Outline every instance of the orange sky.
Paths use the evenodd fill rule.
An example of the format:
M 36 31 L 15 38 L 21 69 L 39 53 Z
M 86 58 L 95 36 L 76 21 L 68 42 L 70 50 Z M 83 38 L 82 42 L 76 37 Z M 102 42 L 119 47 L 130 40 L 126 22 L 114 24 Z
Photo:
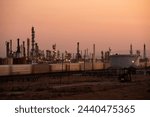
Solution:
M 150 0 L 0 0 L 0 56 L 5 56 L 5 41 L 12 39 L 14 44 L 16 45 L 16 39 L 19 38 L 26 41 L 27 37 L 31 38 L 31 27 L 34 25 L 36 33 L 36 40 L 39 44 L 41 49 L 51 49 L 51 45 L 55 43 L 57 44 L 57 49 L 63 51 L 67 50 L 71 52 L 76 52 L 76 42 L 80 41 L 81 49 L 89 48 L 92 52 L 92 44 L 95 43 L 96 45 L 96 51 L 99 55 L 101 50 L 107 50 L 110 46 L 113 52 L 124 52 L 128 53 L 130 43 L 134 44 L 133 45 L 133 49 L 143 49 L 143 44 L 146 43 L 149 50 L 150 50 L 150 6 Z M 15 46 L 13 50 L 16 50 Z

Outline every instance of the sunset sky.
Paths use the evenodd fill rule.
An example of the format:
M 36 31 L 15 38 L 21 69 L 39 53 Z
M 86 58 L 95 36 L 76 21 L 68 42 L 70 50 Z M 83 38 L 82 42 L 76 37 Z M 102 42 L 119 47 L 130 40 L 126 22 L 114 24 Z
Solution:
M 92 44 L 95 43 L 96 45 L 96 53 L 100 55 L 101 50 L 108 50 L 109 46 L 111 48 L 113 53 L 129 53 L 129 47 L 132 42 L 134 51 L 138 49 L 143 50 L 143 45 L 145 42 L 147 46 L 147 50 L 150 50 L 150 0 L 0 0 L 0 57 L 5 57 L 5 41 L 12 39 L 14 44 L 13 50 L 16 50 L 16 39 L 19 38 L 23 41 L 24 40 L 25 42 L 27 38 L 31 38 L 31 27 L 34 26 L 36 35 L 36 43 L 37 41 L 41 49 L 52 49 L 51 45 L 56 43 L 58 49 L 63 53 L 66 49 L 70 52 L 76 52 L 76 44 L 79 40 L 80 44 L 82 50 L 88 48 L 92 52 Z

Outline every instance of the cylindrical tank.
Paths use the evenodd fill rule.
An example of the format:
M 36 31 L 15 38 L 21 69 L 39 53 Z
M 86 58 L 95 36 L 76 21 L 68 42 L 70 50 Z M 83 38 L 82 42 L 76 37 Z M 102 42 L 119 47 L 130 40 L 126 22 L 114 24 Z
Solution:
M 136 66 L 136 56 L 134 55 L 111 55 L 110 58 L 110 63 L 111 67 L 115 67 L 126 68 L 132 66 Z

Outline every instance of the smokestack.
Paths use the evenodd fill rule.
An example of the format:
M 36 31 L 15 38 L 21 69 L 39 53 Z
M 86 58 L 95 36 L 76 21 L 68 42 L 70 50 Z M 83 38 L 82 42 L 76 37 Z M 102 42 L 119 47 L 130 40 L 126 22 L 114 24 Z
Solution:
M 9 55 L 9 42 L 6 41 L 6 56 L 8 59 Z
M 23 57 L 26 57 L 25 46 L 25 41 L 23 41 Z
M 143 56 L 143 59 L 146 59 L 146 45 L 144 44 Z
M 104 61 L 104 53 L 105 52 L 101 51 L 101 59 L 103 63 Z
M 10 40 L 10 54 L 12 57 L 12 40 Z
M 130 43 L 130 55 L 133 55 L 132 43 L 131 45 Z
M 77 54 L 79 54 L 79 42 L 77 42 Z
M 80 58 L 80 53 L 79 46 L 79 42 L 77 42 L 77 51 L 76 58 L 78 62 Z
M 20 51 L 20 39 L 18 37 L 17 42 L 17 52 L 19 55 Z
M 93 62 L 95 62 L 95 44 L 93 44 Z
M 30 39 L 28 37 L 27 42 L 27 56 L 28 60 L 30 56 L 30 51 L 29 53 L 30 49 Z

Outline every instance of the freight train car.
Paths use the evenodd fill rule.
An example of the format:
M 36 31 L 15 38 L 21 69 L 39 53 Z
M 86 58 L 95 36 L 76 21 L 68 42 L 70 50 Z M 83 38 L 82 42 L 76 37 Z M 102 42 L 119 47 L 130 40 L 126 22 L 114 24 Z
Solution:
M 66 68 L 64 64 L 49 64 L 49 72 L 60 72 L 65 70 L 65 68 Z
M 103 64 L 101 63 L 73 63 L 61 63 L 57 64 L 26 64 L 10 65 L 0 65 L 0 76 L 15 75 L 33 74 L 48 73 L 55 72 L 59 72 L 76 71 L 93 70 L 103 69 Z
M 49 65 L 47 64 L 35 64 L 33 65 L 32 66 L 32 74 L 45 73 L 46 73 L 50 72 L 49 67 Z
M 25 64 L 27 65 L 21 64 L 23 65 L 0 65 L 0 76 L 15 75 L 32 74 L 32 65 Z
M 10 71 L 9 71 L 11 75 L 15 75 L 26 74 L 31 74 L 32 72 L 32 70 L 33 66 L 28 64 L 23 64 L 21 65 L 10 65 L 9 68 Z
M 11 72 L 10 68 L 10 65 L 0 65 L 0 76 L 10 75 L 10 70 Z

